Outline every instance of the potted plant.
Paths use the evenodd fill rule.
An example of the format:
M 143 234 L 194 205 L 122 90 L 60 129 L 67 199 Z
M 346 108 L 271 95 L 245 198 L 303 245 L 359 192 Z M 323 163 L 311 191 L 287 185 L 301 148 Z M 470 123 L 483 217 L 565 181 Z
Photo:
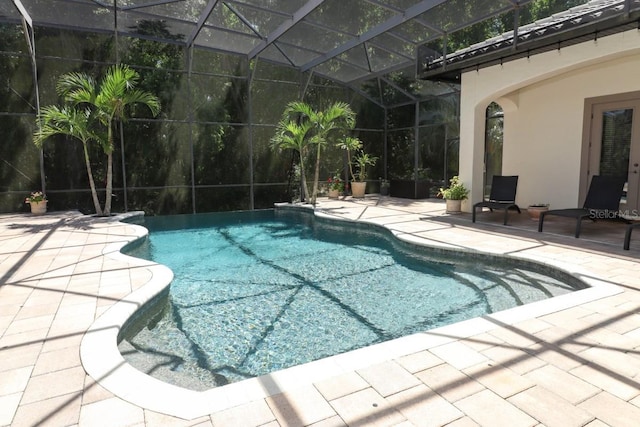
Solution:
M 345 186 L 344 185 L 344 181 L 340 177 L 337 173 L 328 178 L 328 182 L 329 192 L 328 197 L 334 199 L 338 198 L 340 194 L 344 191 Z
M 450 186 L 447 188 L 440 188 L 440 194 L 446 201 L 446 212 L 450 214 L 456 214 L 461 213 L 461 201 L 468 198 L 469 191 L 460 180 L 458 176 L 453 176 L 450 181 Z
M 25 203 L 29 204 L 31 209 L 31 213 L 34 215 L 42 215 L 46 213 L 47 205 L 47 199 L 45 194 L 41 191 L 37 191 L 32 193 L 25 199 Z
M 380 194 L 381 196 L 385 196 L 389 195 L 390 183 L 390 181 L 386 179 L 380 178 Z
M 549 208 L 549 204 L 543 203 L 539 203 L 535 204 L 532 204 L 527 207 L 527 211 L 531 219 L 537 221 L 539 220 L 540 213 L 548 210 Z
M 361 151 L 355 156 L 354 161 L 357 166 L 358 171 L 357 176 L 357 181 L 352 182 L 352 197 L 357 198 L 364 198 L 366 190 L 366 167 L 375 165 L 377 158 L 368 154 L 363 151 Z

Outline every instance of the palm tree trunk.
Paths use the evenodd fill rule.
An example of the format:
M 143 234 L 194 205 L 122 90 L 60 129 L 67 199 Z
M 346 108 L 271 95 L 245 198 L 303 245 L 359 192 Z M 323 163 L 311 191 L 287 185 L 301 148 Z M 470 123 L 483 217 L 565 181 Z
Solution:
M 111 215 L 111 194 L 113 191 L 113 116 L 111 116 L 107 125 L 107 182 L 105 190 L 107 194 L 105 195 L 103 215 L 107 216 Z
M 102 216 L 102 211 L 98 197 L 93 176 L 92 169 L 90 163 L 88 151 L 86 143 L 83 142 L 83 146 L 85 159 L 86 168 L 88 176 L 94 207 L 98 216 Z
M 111 212 L 112 190 L 113 170 L 113 150 L 114 146 L 113 141 L 113 121 L 111 118 L 108 122 L 108 141 L 107 164 L 106 189 L 105 207 L 103 211 L 103 216 L 110 216 Z
M 319 142 L 318 144 L 315 167 L 314 177 L 314 181 L 312 199 L 312 204 L 315 205 L 317 196 L 319 179 L 320 160 L 321 150 L 322 145 Z
M 303 194 L 301 196 L 302 201 L 308 201 L 309 193 L 309 191 L 306 178 L 305 170 L 303 158 L 304 157 L 304 153 L 300 152 L 300 178 L 301 176 Z
M 112 173 L 113 166 L 113 154 L 111 151 L 107 156 L 107 171 L 106 194 L 105 207 L 102 214 L 105 216 L 110 216 L 111 212 L 112 190 L 113 171 Z

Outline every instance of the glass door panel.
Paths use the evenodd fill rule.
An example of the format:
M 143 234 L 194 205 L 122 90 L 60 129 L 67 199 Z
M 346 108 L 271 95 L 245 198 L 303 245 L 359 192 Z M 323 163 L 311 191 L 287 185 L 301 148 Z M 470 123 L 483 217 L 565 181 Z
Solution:
M 589 175 L 611 175 L 626 176 L 625 192 L 622 198 L 620 207 L 624 216 L 638 216 L 638 209 L 640 205 L 640 147 L 640 100 L 633 100 L 593 105 L 591 133 L 590 167 Z
M 601 154 L 600 161 L 600 175 L 627 175 L 629 164 L 629 153 L 631 145 L 631 134 L 633 118 L 633 109 L 623 109 L 617 110 L 605 111 L 602 116 Z
M 600 175 L 611 175 L 615 176 L 620 175 L 628 176 L 629 166 L 629 155 L 631 144 L 631 134 L 633 119 L 633 109 L 620 109 L 618 110 L 610 110 L 602 112 L 602 129 L 601 142 L 600 165 Z M 621 208 L 627 207 L 627 198 L 629 181 L 625 182 L 625 192 L 621 201 Z

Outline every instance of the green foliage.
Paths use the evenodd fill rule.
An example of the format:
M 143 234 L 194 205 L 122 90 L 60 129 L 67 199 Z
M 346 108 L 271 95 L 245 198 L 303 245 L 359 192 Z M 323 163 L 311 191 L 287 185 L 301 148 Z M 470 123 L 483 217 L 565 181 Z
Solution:
M 347 157 L 347 161 L 351 178 L 355 181 L 356 179 L 353 169 L 351 158 L 351 154 L 362 148 L 363 144 L 359 138 L 355 137 L 346 137 L 342 142 L 338 144 L 339 148 L 346 151 Z
M 454 176 L 450 181 L 450 186 L 447 188 L 440 188 L 440 194 L 444 199 L 453 200 L 464 200 L 468 198 L 469 191 L 460 180 L 458 176 Z
M 39 191 L 35 191 L 37 192 L 32 192 L 25 200 L 26 203 L 39 203 L 47 200 L 46 196 L 43 192 Z
M 37 119 L 37 127 L 33 137 L 36 146 L 41 148 L 45 140 L 55 135 L 64 135 L 69 136 L 82 142 L 86 169 L 91 190 L 94 207 L 97 215 L 102 215 L 103 212 L 99 203 L 89 156 L 88 145 L 91 141 L 99 143 L 107 138 L 94 126 L 92 121 L 91 110 L 65 106 L 60 107 L 54 105 L 52 106 L 44 107 Z
M 501 175 L 502 171 L 503 137 L 503 113 L 501 107 L 493 101 L 487 108 L 486 121 L 485 166 L 487 182 L 491 182 L 490 176 Z
M 97 142 L 102 138 L 92 127 L 90 110 L 86 109 L 75 108 L 68 106 L 58 106 L 54 105 L 45 107 L 41 110 L 38 126 L 34 135 L 34 142 L 38 148 L 42 148 L 44 141 L 54 135 L 62 134 L 70 136 L 79 140 L 84 144 L 94 141 Z
M 301 199 L 306 201 L 309 196 L 309 192 L 306 178 L 305 165 L 305 161 L 307 149 L 311 143 L 310 134 L 313 128 L 312 124 L 308 121 L 299 122 L 290 118 L 286 109 L 282 118 L 278 124 L 274 135 L 270 141 L 273 150 L 293 150 L 298 153 L 300 165 L 300 179 L 303 192 Z
M 328 185 L 330 190 L 336 190 L 340 192 L 343 192 L 345 188 L 345 184 L 341 177 L 339 173 L 336 173 L 328 179 Z
M 450 53 L 497 36 L 514 29 L 515 9 L 511 8 L 500 15 L 484 20 L 458 30 L 448 31 L 446 38 L 446 51 Z M 585 0 L 537 0 L 526 3 L 518 8 L 519 25 L 522 26 L 585 3 Z M 478 10 L 479 6 L 475 3 L 462 0 L 448 1 L 446 7 L 449 12 L 437 17 L 441 22 L 431 22 L 442 29 L 455 28 L 463 20 L 470 20 L 479 14 Z M 445 52 L 444 44 L 445 36 L 429 41 L 426 45 L 438 52 Z M 482 13 L 497 12 L 501 6 L 500 2 L 487 2 L 487 6 L 491 5 L 489 9 L 496 6 L 496 10 L 487 10 Z M 456 11 L 455 15 L 450 11 Z
M 111 202 L 113 190 L 113 160 L 115 123 L 126 120 L 131 114 L 134 104 L 142 104 L 148 107 L 153 115 L 157 115 L 160 109 L 160 102 L 155 95 L 135 88 L 139 79 L 138 73 L 125 65 L 118 65 L 109 68 L 99 83 L 90 75 L 82 73 L 68 73 L 61 76 L 56 87 L 57 91 L 67 105 L 62 107 L 48 107 L 43 110 L 44 114 L 37 118 L 38 129 L 34 135 L 35 144 L 42 144 L 43 140 L 55 134 L 69 135 L 83 142 L 90 183 L 93 179 L 91 172 L 87 148 L 87 143 L 92 140 L 98 142 L 107 156 L 106 197 L 104 209 L 100 209 L 95 189 L 92 185 L 92 192 L 97 214 L 109 216 L 111 212 Z
M 23 29 L 18 25 L 0 24 L 0 51 L 22 50 L 26 50 L 25 39 L 23 33 Z
M 157 95 L 166 114 L 169 112 L 181 82 L 182 74 L 176 71 L 183 68 L 184 56 L 184 49 L 177 44 L 163 43 L 143 38 L 125 39 L 122 62 L 136 68 L 139 78 L 137 86 L 140 90 L 151 92 Z M 152 37 L 158 39 L 179 41 L 183 39 L 182 35 L 173 34 L 169 31 L 167 23 L 163 21 L 140 20 L 137 24 L 135 31 L 140 35 Z
M 346 131 L 352 129 L 355 125 L 355 114 L 348 104 L 343 102 L 336 102 L 330 105 L 325 109 L 316 109 L 306 102 L 294 101 L 288 104 L 279 123 L 274 136 L 271 140 L 272 146 L 277 149 L 294 149 L 299 153 L 302 185 L 305 192 L 305 200 L 315 204 L 318 191 L 321 152 L 323 147 L 334 142 L 334 138 L 343 137 Z M 315 146 L 316 150 L 315 156 L 314 183 L 310 199 L 305 177 L 305 169 L 304 164 L 306 152 L 310 146 Z
M 357 177 L 359 182 L 365 182 L 367 175 L 366 170 L 367 166 L 373 166 L 376 164 L 377 158 L 361 150 L 354 158 L 356 164 L 358 169 Z
M 52 86 L 62 74 L 77 70 L 98 79 L 116 59 L 116 54 L 140 74 L 137 88 L 158 95 L 163 111 L 162 120 L 136 120 L 124 127 L 126 143 L 121 154 L 116 131 L 113 171 L 116 187 L 126 179 L 129 208 L 145 207 L 148 203 L 155 206 L 154 212 L 173 212 L 173 204 L 181 204 L 179 212 L 212 208 L 249 206 L 248 200 L 227 203 L 221 198 L 204 194 L 195 200 L 188 199 L 206 187 L 233 184 L 230 195 L 249 182 L 249 168 L 253 168 L 253 194 L 261 193 L 263 205 L 269 207 L 272 187 L 285 192 L 288 171 L 299 161 L 297 151 L 283 157 L 269 147 L 269 140 L 286 104 L 300 95 L 302 77 L 298 71 L 256 58 L 250 62 L 242 56 L 195 48 L 191 64 L 187 62 L 187 50 L 179 44 L 185 38 L 165 21 L 140 19 L 127 28 L 132 36 L 82 32 L 36 26 L 40 94 L 43 105 L 59 103 Z M 414 80 L 413 73 L 402 70 L 368 81 L 354 92 L 313 72 L 304 91 L 304 100 L 310 105 L 324 108 L 328 100 L 348 101 L 358 118 L 357 135 L 366 141 L 366 151 L 380 157 L 384 154 L 386 171 L 380 171 L 383 161 L 367 168 L 368 176 L 413 177 L 417 168 L 428 168 L 432 179 L 447 179 L 457 171 L 457 93 L 454 86 L 452 95 L 430 99 L 430 83 Z M 39 187 L 39 152 L 30 140 L 34 126 L 35 96 L 27 45 L 20 24 L 0 23 L 0 132 L 3 142 L 0 147 L 0 180 L 6 201 L 13 194 Z M 449 52 L 512 29 L 514 22 L 513 9 L 505 2 L 485 2 L 479 10 L 473 3 L 458 0 L 433 8 L 427 15 L 446 31 Z M 48 190 L 55 190 L 55 204 L 67 196 L 72 209 L 86 187 L 81 146 L 63 135 L 47 140 L 43 154 Z M 363 13 L 361 2 L 339 2 L 337 16 L 350 17 L 335 24 L 348 33 L 362 33 L 384 20 L 393 12 L 372 1 Z M 582 0 L 536 0 L 518 4 L 521 25 L 586 2 Z M 317 147 L 323 152 L 321 176 L 329 176 L 342 161 L 342 152 L 332 145 L 342 132 L 335 130 L 329 139 L 305 150 L 305 166 L 316 160 Z M 107 162 L 99 145 L 91 139 L 87 145 L 96 178 L 106 176 Z M 237 13 L 221 4 L 221 18 L 232 31 L 248 29 Z M 168 197 L 161 204 L 155 191 L 130 188 L 180 186 L 180 197 Z M 502 8 L 508 11 L 495 18 L 461 30 L 460 25 L 465 18 L 493 13 Z M 152 117 L 147 107 L 133 105 L 127 111 L 138 119 Z M 415 107 L 393 107 L 397 105 L 412 105 L 411 96 L 420 99 L 419 130 L 414 129 Z M 180 6 L 187 16 L 195 16 L 201 2 L 193 1 Z M 303 44 L 309 44 L 309 34 L 322 34 L 321 28 L 312 33 L 297 32 L 289 35 Z M 496 118 L 487 128 L 498 149 L 500 142 Z M 281 2 L 281 13 L 295 13 L 294 2 Z M 443 52 L 443 37 L 435 41 L 434 48 Z M 249 18 L 259 20 L 263 29 L 270 25 L 257 15 Z M 390 128 L 388 133 L 379 132 L 386 119 Z M 370 46 L 371 59 L 375 62 L 376 46 Z M 255 67 L 249 88 L 249 67 Z M 406 22 L 405 30 L 412 31 L 414 23 Z M 391 106 L 386 117 L 383 105 Z M 2 209 L 15 209 L 5 202 Z M 400 40 L 398 46 L 413 46 Z M 249 124 L 249 98 L 252 113 Z M 318 10 L 329 6 L 326 1 Z M 446 87 L 440 84 L 438 94 Z M 126 171 L 118 171 L 126 163 Z

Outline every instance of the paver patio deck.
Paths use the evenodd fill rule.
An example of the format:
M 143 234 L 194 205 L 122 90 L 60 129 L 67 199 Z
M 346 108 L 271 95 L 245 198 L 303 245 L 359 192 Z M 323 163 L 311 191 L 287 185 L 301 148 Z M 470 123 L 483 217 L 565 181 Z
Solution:
M 113 385 L 122 379 L 107 371 L 101 378 L 91 378 L 85 369 L 94 373 L 91 334 L 84 336 L 118 306 L 138 306 L 131 294 L 171 277 L 166 268 L 119 254 L 118 249 L 143 234 L 142 228 L 110 219 L 86 217 L 74 212 L 56 212 L 38 217 L 20 213 L 0 216 L 0 426 L 271 426 L 414 425 L 437 426 L 640 426 L 640 234 L 632 239 L 630 251 L 622 251 L 623 224 L 585 224 L 580 240 L 573 237 L 572 224 L 564 219 L 545 220 L 545 233 L 536 233 L 534 221 L 514 213 L 509 226 L 502 226 L 502 214 L 481 214 L 473 225 L 469 214 L 445 216 L 442 201 L 417 201 L 369 196 L 363 200 L 321 200 L 316 210 L 324 215 L 384 225 L 401 238 L 427 245 L 518 257 L 565 269 L 599 287 L 587 292 L 507 313 L 466 322 L 320 361 L 304 368 L 269 375 L 247 384 L 239 383 L 215 389 L 215 402 L 189 401 L 144 389 L 135 380 Z M 166 414 L 174 407 L 216 408 L 189 420 Z

